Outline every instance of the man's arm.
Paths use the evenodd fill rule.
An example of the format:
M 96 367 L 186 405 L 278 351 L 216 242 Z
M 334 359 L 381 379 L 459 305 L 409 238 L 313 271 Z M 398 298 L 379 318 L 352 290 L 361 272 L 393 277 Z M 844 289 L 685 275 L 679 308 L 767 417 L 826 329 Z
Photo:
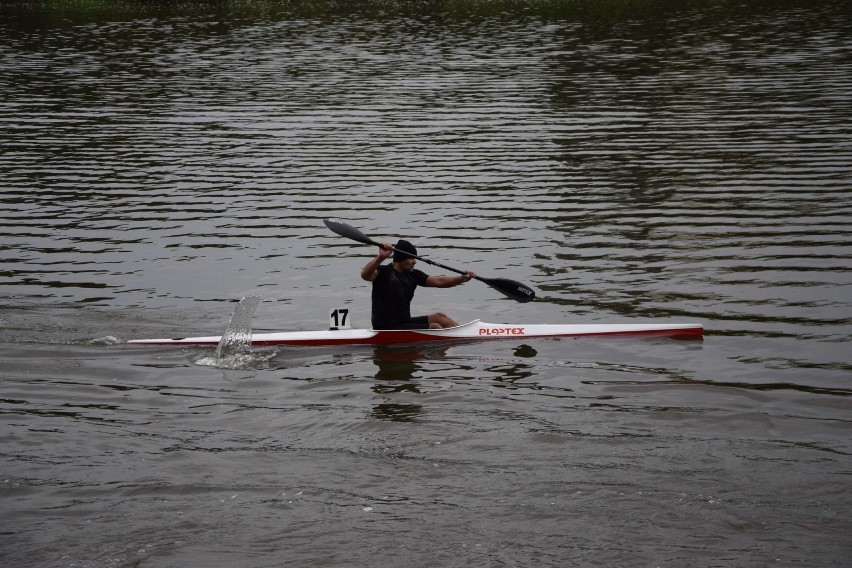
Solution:
M 465 271 L 465 274 L 456 276 L 429 276 L 426 281 L 426 286 L 431 287 L 444 288 L 453 287 L 467 282 L 476 276 L 474 272 L 470 271 Z
M 394 248 L 388 243 L 382 243 L 377 256 L 363 267 L 361 273 L 361 277 L 363 280 L 371 282 L 375 280 L 378 274 L 378 269 L 382 262 L 392 254 Z

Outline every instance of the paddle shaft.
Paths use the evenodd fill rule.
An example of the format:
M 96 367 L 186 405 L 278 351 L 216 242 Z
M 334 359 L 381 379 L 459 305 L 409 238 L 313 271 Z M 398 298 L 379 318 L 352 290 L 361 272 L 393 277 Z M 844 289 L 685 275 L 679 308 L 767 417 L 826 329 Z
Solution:
M 474 274 L 473 278 L 482 282 L 519 302 L 525 302 L 530 300 L 534 297 L 534 292 L 526 286 L 514 281 L 503 279 L 487 279 Z M 399 251 L 410 257 L 420 260 L 430 265 L 463 275 L 466 274 L 466 271 L 451 267 L 426 258 L 422 257 L 403 251 Z M 400 250 L 391 246 L 392 251 Z M 384 248 L 382 244 L 378 246 Z
M 466 274 L 466 271 L 459 269 L 447 266 L 432 260 L 400 250 L 395 247 L 391 246 L 391 250 L 395 252 L 401 252 L 407 256 L 424 262 L 431 265 L 453 272 L 463 275 Z M 483 282 L 486 280 L 478 276 L 472 277 Z M 379 243 L 374 243 L 381 248 L 385 248 L 385 246 Z
M 478 280 L 507 296 L 521 303 L 530 302 L 535 296 L 534 291 L 529 287 L 521 283 L 511 280 L 498 278 L 490 279 L 474 276 Z M 356 228 L 335 219 L 326 219 L 325 223 L 328 228 L 337 234 L 364 244 L 372 245 L 387 250 L 384 245 L 368 237 Z M 402 253 L 410 257 L 455 273 L 465 275 L 466 271 L 444 265 L 426 258 L 411 254 L 390 245 L 391 250 Z
M 462 275 L 466 274 L 466 271 L 448 266 L 426 258 L 403 251 L 390 245 L 390 249 L 395 252 L 400 252 L 410 257 L 424 262 L 431 265 Z M 371 244 L 380 248 L 386 249 L 385 245 L 377 242 L 365 236 L 365 244 Z M 472 277 L 483 282 L 488 283 L 488 279 L 483 278 L 477 275 L 477 276 Z

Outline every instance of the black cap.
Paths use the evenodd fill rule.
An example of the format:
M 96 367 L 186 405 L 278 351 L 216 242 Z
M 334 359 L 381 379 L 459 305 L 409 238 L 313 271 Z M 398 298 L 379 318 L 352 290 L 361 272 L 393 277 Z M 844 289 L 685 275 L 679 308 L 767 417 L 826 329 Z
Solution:
M 393 262 L 399 262 L 407 259 L 418 253 L 414 245 L 408 241 L 400 239 L 394 248 L 396 249 L 393 255 Z

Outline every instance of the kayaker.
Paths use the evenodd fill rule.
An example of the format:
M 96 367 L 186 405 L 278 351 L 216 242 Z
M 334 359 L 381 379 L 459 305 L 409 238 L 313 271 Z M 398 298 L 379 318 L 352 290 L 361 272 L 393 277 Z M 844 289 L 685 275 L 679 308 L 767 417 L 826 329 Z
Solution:
M 430 276 L 415 267 L 416 259 L 411 256 L 418 254 L 415 245 L 401 238 L 395 246 L 383 242 L 375 258 L 365 265 L 361 272 L 362 280 L 372 282 L 372 325 L 374 329 L 439 329 L 457 326 L 457 322 L 442 312 L 433 313 L 427 316 L 411 316 L 410 304 L 417 286 L 444 288 L 456 286 L 469 281 L 476 276 L 471 270 L 457 276 Z M 393 257 L 391 265 L 381 265 L 392 253 Z

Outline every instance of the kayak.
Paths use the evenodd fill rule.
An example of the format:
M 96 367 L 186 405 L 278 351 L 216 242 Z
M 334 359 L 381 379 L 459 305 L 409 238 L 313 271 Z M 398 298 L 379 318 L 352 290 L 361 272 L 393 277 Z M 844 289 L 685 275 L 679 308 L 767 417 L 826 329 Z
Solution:
M 280 345 L 303 346 L 370 345 L 385 345 L 453 341 L 474 341 L 500 339 L 595 337 L 666 337 L 682 339 L 699 339 L 703 337 L 703 325 L 693 323 L 595 324 L 535 324 L 531 325 L 521 324 L 510 325 L 486 323 L 478 319 L 458 326 L 444 329 L 399 330 L 347 329 L 333 329 L 318 331 L 303 331 L 260 333 L 252 334 L 251 346 L 269 346 Z M 217 346 L 222 336 L 164 339 L 147 339 L 129 340 L 130 344 L 155 345 Z

